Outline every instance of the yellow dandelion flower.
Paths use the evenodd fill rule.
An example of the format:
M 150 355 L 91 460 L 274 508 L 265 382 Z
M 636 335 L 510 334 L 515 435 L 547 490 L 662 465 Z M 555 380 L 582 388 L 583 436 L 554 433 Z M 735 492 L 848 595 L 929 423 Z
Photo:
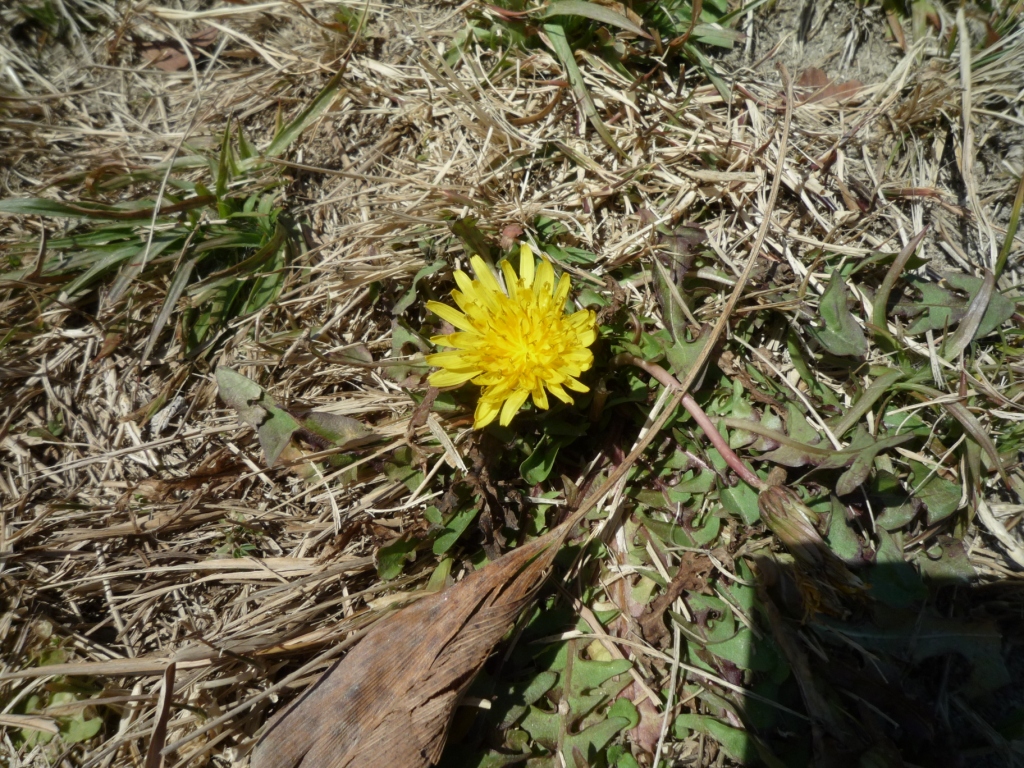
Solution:
M 589 389 L 576 378 L 591 367 L 594 356 L 588 348 L 596 340 L 595 313 L 585 309 L 566 316 L 564 309 L 570 289 L 569 276 L 563 273 L 556 286 L 551 264 L 543 258 L 538 266 L 528 245 L 521 246 L 519 276 L 506 260 L 499 264 L 505 283 L 505 291 L 480 256 L 470 258 L 476 281 L 458 269 L 454 275 L 459 289 L 451 292 L 459 309 L 431 300 L 426 307 L 458 329 L 455 333 L 432 337 L 432 343 L 454 349 L 426 356 L 427 363 L 441 368 L 428 378 L 431 385 L 439 387 L 456 386 L 469 381 L 482 387 L 474 419 L 474 428 L 481 429 L 500 416 L 501 425 L 508 425 L 530 395 L 538 409 L 548 409 L 548 392 L 567 404 L 574 402 L 565 389 L 585 393 Z

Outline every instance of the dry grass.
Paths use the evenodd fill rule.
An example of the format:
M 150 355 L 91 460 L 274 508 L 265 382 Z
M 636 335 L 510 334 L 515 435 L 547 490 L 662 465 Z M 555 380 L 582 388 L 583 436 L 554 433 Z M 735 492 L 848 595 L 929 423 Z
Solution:
M 1 285 L 3 405 L 0 450 L 0 574 L 4 598 L 0 632 L 0 747 L 13 765 L 144 765 L 168 662 L 175 661 L 173 707 L 165 740 L 168 766 L 244 763 L 253 739 L 276 706 L 304 687 L 379 617 L 415 597 L 437 563 L 428 553 L 391 582 L 379 578 L 374 554 L 400 532 L 423 530 L 422 512 L 455 482 L 431 427 L 413 420 L 412 380 L 358 360 L 415 356 L 398 322 L 417 330 L 427 318 L 419 297 L 400 319 L 391 310 L 420 270 L 439 259 L 465 267 L 466 247 L 449 225 L 470 216 L 487 236 L 543 240 L 540 216 L 565 226 L 560 242 L 598 254 L 594 265 L 566 264 L 574 279 L 641 317 L 662 317 L 649 265 L 666 246 L 659 228 L 698 219 L 718 265 L 701 265 L 702 292 L 688 306 L 697 324 L 716 322 L 761 226 L 768 232 L 736 319 L 782 314 L 750 348 L 733 342 L 729 351 L 783 393 L 800 381 L 786 347 L 787 329 L 807 324 L 836 264 L 902 248 L 928 223 L 923 254 L 936 265 L 978 275 L 997 264 L 1022 170 L 1024 40 L 1020 32 L 1004 37 L 995 49 L 947 62 L 911 50 L 884 81 L 864 85 L 851 102 L 809 101 L 798 87 L 780 197 L 772 210 L 766 197 L 777 162 L 784 100 L 777 75 L 741 68 L 729 76 L 737 95 L 730 103 L 694 69 L 677 81 L 660 68 L 638 86 L 592 55 L 580 59 L 587 86 L 623 154 L 612 152 L 581 115 L 557 59 L 546 48 L 514 53 L 516 66 L 498 70 L 495 53 L 475 46 L 454 66 L 442 58 L 465 19 L 456 6 L 333 2 L 152 6 L 64 0 L 53 4 L 60 28 L 0 25 L 0 172 L 5 198 L 44 197 L 69 203 L 161 199 L 179 184 L 207 184 L 228 120 L 261 149 L 343 69 L 339 90 L 286 153 L 234 176 L 229 194 L 267 196 L 292 227 L 280 295 L 256 312 L 229 317 L 206 344 L 190 344 L 178 309 L 152 345 L 149 338 L 180 261 L 154 262 L 118 297 L 107 278 L 69 297 L 66 277 L 32 268 L 55 239 L 89 229 L 79 220 L 0 216 L 0 249 L 24 268 Z M 218 402 L 213 370 L 232 365 L 290 408 L 322 408 L 371 426 L 377 441 L 357 451 L 359 465 L 304 480 L 283 468 L 267 468 L 254 433 Z M 975 414 L 1000 442 L 1010 482 L 1024 488 L 1014 441 L 1021 422 L 1019 337 L 946 361 L 931 338 L 911 338 L 894 318 L 887 329 L 946 387 L 960 385 L 986 401 Z M 1019 503 L 995 476 L 981 499 L 988 531 L 966 516 L 957 524 L 978 584 L 990 585 L 1007 615 L 1020 606 Z M 51 727 L 84 709 L 105 719 L 98 736 L 78 744 L 25 744 L 17 726 Z M 143 62 L 147 50 L 192 38 L 207 28 L 216 31 L 215 45 L 188 49 L 187 64 L 168 73 Z M 415 491 L 389 468 L 396 451 L 411 445 L 434 481 Z M 703 736 L 662 734 L 662 750 L 694 766 L 712 758 Z M 771 532 L 743 533 L 732 522 L 716 542 L 737 557 L 772 545 Z M 17 715 L 27 700 L 66 681 L 80 681 L 72 699 L 35 715 Z M 638 664 L 642 683 L 659 692 L 680 676 L 678 636 L 674 661 Z M 940 454 L 914 455 L 967 487 L 968 454 Z M 851 404 L 849 373 L 822 364 L 813 374 L 845 407 Z M 444 428 L 471 465 L 476 445 L 463 415 L 441 415 Z M 997 288 L 1016 297 L 1022 274 L 1018 239 Z M 608 567 L 621 575 L 627 547 L 623 533 L 608 529 Z M 610 522 L 629 514 L 620 492 L 601 505 Z M 924 525 L 905 538 L 910 554 L 939 532 Z M 139 221 L 140 237 L 151 239 L 174 221 Z M 858 321 L 870 316 L 871 295 L 857 291 Z M 425 277 L 420 293 L 439 296 L 447 287 Z M 884 366 L 891 358 L 874 347 L 868 363 Z M 217 224 L 216 210 L 205 208 L 199 226 Z M 604 468 L 611 450 L 586 457 Z M 594 599 L 616 603 L 614 587 Z M 182 407 L 153 418 L 178 397 Z

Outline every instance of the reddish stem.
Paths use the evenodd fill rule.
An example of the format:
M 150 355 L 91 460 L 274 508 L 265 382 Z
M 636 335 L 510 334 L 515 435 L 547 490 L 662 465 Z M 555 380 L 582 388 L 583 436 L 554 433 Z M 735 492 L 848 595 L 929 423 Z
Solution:
M 681 399 L 682 404 L 729 466 L 745 482 L 758 490 L 762 490 L 767 486 L 753 471 L 744 464 L 717 429 L 711 420 L 690 394 L 684 392 Z M 621 353 L 612 360 L 612 366 L 632 365 L 645 371 L 668 389 L 677 391 L 683 389 L 678 380 L 658 364 L 648 362 L 628 353 Z

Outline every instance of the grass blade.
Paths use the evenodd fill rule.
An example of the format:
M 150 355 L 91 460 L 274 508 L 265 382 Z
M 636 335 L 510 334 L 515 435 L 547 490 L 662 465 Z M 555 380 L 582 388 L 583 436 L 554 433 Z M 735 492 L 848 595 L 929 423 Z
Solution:
M 265 151 L 266 157 L 277 157 L 285 152 L 302 132 L 307 127 L 321 115 L 331 104 L 339 91 L 345 71 L 343 68 L 329 80 L 327 84 L 317 97 L 292 121 L 283 126 L 277 133 Z
M 616 27 L 634 33 L 647 39 L 651 39 L 651 35 L 638 25 L 625 16 L 609 8 L 582 0 L 558 0 L 549 5 L 540 17 L 545 19 L 557 16 L 581 16 L 606 25 Z
M 174 274 L 166 296 L 152 328 L 141 358 L 143 367 L 145 365 L 159 336 L 166 324 L 178 301 L 188 284 L 195 266 L 199 259 L 197 256 L 184 262 Z
M 976 294 L 967 309 L 954 334 L 948 338 L 945 348 L 945 358 L 949 360 L 957 357 L 971 342 L 976 334 L 991 300 L 995 285 L 994 275 L 986 269 L 982 283 Z
M 851 408 L 840 419 L 833 427 L 833 432 L 840 437 L 859 421 L 859 420 L 883 394 L 885 394 L 894 383 L 903 377 L 903 372 L 893 370 L 878 376 Z
M 875 295 L 872 310 L 872 323 L 874 332 L 888 335 L 886 315 L 886 308 L 890 294 L 897 280 L 903 272 L 906 265 L 928 230 L 927 226 L 910 240 L 894 261 L 887 273 Z
M 58 218 L 77 218 L 127 220 L 147 220 L 153 217 L 154 209 L 150 207 L 140 209 L 132 207 L 149 202 L 127 204 L 123 206 L 111 206 L 87 202 L 71 204 L 40 198 L 26 198 L 10 200 L 0 200 L 0 213 L 10 213 L 24 215 L 37 215 Z M 200 195 L 180 202 L 161 207 L 156 215 L 167 215 L 205 206 L 217 202 L 212 195 Z
M 625 152 L 620 148 L 603 122 L 585 84 L 584 79 L 576 63 L 574 55 L 566 37 L 562 26 L 555 24 L 544 24 L 544 30 L 548 37 L 555 53 L 565 69 L 570 82 L 582 104 L 585 112 L 606 145 L 621 156 L 625 157 Z
M 995 270 L 995 278 L 998 280 L 1005 266 L 1015 238 L 1019 225 L 1021 210 L 1024 205 L 1024 174 L 1022 174 L 1011 210 L 1005 238 L 997 259 Z

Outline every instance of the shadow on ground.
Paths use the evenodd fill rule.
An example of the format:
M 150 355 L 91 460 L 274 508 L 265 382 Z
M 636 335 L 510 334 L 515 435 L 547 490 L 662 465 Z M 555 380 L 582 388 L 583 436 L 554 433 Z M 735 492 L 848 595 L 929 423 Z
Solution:
M 664 617 L 669 632 L 678 631 L 678 653 L 669 635 L 659 651 L 637 651 L 633 665 L 650 682 L 663 680 L 662 697 L 677 659 L 679 681 L 661 764 L 859 767 L 1016 765 L 1024 745 L 1023 668 L 1010 653 L 1021 637 L 1021 586 L 1011 581 L 977 586 L 960 541 L 940 536 L 927 544 L 917 567 L 905 561 L 864 563 L 854 570 L 864 589 L 841 595 L 843 615 L 807 614 L 808 601 L 823 602 L 824 579 L 795 564 L 808 560 L 768 551 L 734 563 L 737 580 L 709 579 L 707 588 L 682 595 L 683 614 L 671 608 Z M 469 694 L 474 705 L 460 708 L 442 764 L 446 768 L 512 765 L 557 766 L 559 748 L 568 766 L 650 766 L 661 718 L 645 723 L 644 708 L 628 674 L 619 674 L 627 663 L 609 658 L 586 621 L 580 620 L 561 592 L 551 593 L 496 654 Z M 647 644 L 639 621 L 632 621 L 620 647 L 627 652 Z M 616 610 L 597 611 L 598 620 L 611 627 Z M 632 721 L 626 698 L 639 705 L 640 722 Z M 630 748 L 607 747 L 625 732 Z M 476 698 L 491 702 L 490 709 L 480 708 Z M 574 554 L 567 551 L 560 560 L 567 565 Z

